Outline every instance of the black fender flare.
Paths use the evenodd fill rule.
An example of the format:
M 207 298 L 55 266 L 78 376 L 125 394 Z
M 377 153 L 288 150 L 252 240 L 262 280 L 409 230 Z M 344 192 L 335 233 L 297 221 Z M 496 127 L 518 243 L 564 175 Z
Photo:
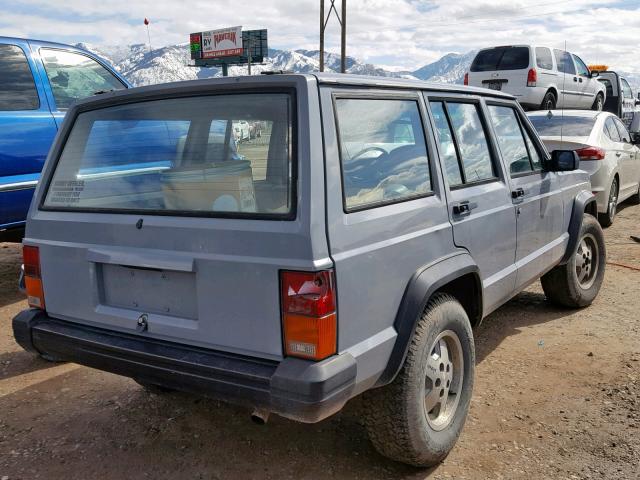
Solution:
M 386 367 L 374 386 L 382 386 L 392 382 L 400 370 L 406 357 L 409 345 L 415 331 L 418 322 L 430 298 L 436 291 L 454 280 L 470 273 L 474 274 L 477 284 L 477 290 L 480 294 L 478 309 L 479 315 L 482 316 L 482 286 L 478 267 L 472 257 L 465 251 L 442 258 L 420 268 L 413 275 L 406 288 L 395 319 L 394 326 L 397 336 L 393 349 Z
M 590 208 L 594 208 L 597 213 L 596 199 L 593 193 L 586 190 L 581 190 L 576 196 L 574 200 L 572 212 L 568 229 L 569 237 L 566 251 L 560 263 L 562 265 L 566 264 L 576 252 L 578 245 L 581 227 L 585 211 Z

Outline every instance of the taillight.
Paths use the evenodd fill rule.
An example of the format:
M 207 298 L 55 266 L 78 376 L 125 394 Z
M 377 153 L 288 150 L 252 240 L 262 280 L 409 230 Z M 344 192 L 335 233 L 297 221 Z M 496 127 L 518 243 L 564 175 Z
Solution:
M 24 274 L 25 278 L 25 287 L 29 306 L 41 309 L 45 309 L 44 295 L 41 276 L 39 252 L 39 248 L 34 246 L 24 246 L 23 249 Z
M 580 149 L 576 150 L 576 154 L 577 153 L 581 160 L 602 160 L 605 158 L 606 154 L 605 150 L 601 148 L 597 147 L 590 146 Z
M 537 78 L 537 72 L 534 68 L 530 68 L 528 72 L 527 79 L 527 86 L 530 87 L 534 87 L 536 86 Z
M 467 71 L 464 76 L 464 85 L 469 85 L 469 74 Z
M 282 271 L 281 278 L 282 312 L 284 333 L 285 351 L 287 355 L 317 360 L 321 360 L 336 353 L 337 325 L 335 294 L 335 281 L 333 271 L 310 272 Z

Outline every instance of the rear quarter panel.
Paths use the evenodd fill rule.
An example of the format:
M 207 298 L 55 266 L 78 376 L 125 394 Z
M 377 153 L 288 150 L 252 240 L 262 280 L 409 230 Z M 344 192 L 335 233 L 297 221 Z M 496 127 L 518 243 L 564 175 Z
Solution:
M 339 332 L 338 337 L 338 350 L 350 352 L 357 360 L 359 389 L 374 382 L 386 366 L 396 337 L 396 332 L 393 326 L 403 295 L 414 273 L 424 266 L 451 253 L 453 249 L 452 227 L 449 222 L 443 186 L 431 132 L 427 129 L 427 141 L 434 194 L 426 197 L 394 204 L 348 213 L 343 210 L 341 167 L 333 99 L 333 95 L 351 95 L 359 93 L 353 90 L 322 87 L 320 91 L 325 142 L 327 226 L 328 240 L 337 278 Z M 423 121 L 427 118 L 422 96 L 415 94 L 422 110 Z M 375 97 L 376 93 L 368 90 L 360 93 Z M 389 92 L 377 92 L 381 97 L 388 98 Z

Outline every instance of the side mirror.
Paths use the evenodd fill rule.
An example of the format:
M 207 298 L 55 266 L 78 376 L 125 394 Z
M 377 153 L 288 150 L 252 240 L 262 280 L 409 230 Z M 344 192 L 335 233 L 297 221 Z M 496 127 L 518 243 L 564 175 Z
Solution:
M 580 163 L 580 159 L 577 153 L 572 150 L 555 150 L 551 152 L 551 158 L 547 165 L 547 170 L 557 172 L 578 170 Z
M 640 98 L 638 99 L 636 99 L 635 102 L 635 106 L 636 106 L 640 105 Z
M 595 78 L 599 76 L 600 72 L 598 71 L 590 71 L 590 76 L 591 78 Z

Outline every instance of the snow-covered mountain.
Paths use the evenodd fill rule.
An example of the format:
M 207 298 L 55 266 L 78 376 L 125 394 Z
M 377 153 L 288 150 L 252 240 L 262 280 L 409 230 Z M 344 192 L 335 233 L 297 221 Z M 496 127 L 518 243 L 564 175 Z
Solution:
M 125 46 L 99 46 L 88 44 L 78 44 L 79 47 L 92 51 L 108 61 L 135 86 L 221 76 L 221 69 L 192 67 L 187 43 L 157 48 L 150 50 L 145 44 L 136 44 Z M 476 51 L 471 51 L 463 54 L 450 53 L 434 62 L 412 71 L 394 71 L 360 61 L 353 57 L 346 57 L 347 73 L 388 77 L 409 78 L 416 78 L 429 81 L 461 84 L 475 55 Z M 264 64 L 254 64 L 251 73 L 273 70 L 285 70 L 301 73 L 319 71 L 319 50 L 289 50 L 269 49 L 269 55 Z M 325 53 L 325 71 L 339 72 L 340 67 L 340 55 L 333 53 Z M 229 75 L 242 75 L 247 73 L 247 66 L 234 66 L 229 68 Z M 628 78 L 632 86 L 640 86 L 640 74 L 627 74 L 619 72 Z
M 88 44 L 78 44 L 77 46 L 93 52 L 109 62 L 135 86 L 221 76 L 221 68 L 202 68 L 190 66 L 190 60 L 188 44 L 171 45 L 150 50 L 145 44 L 136 44 L 125 46 L 104 46 Z M 460 83 L 471 60 L 474 52 L 463 54 L 449 54 L 436 62 L 425 66 L 415 71 L 392 71 L 375 65 L 364 63 L 353 57 L 346 57 L 347 73 L 388 77 L 409 78 L 417 78 L 433 81 Z M 319 50 L 289 50 L 269 49 L 269 55 L 264 64 L 256 64 L 252 66 L 252 73 L 273 70 L 287 70 L 300 73 L 319 71 Z M 338 72 L 340 68 L 340 54 L 325 53 L 325 71 Z M 234 66 L 229 68 L 229 75 L 246 74 L 246 66 Z

